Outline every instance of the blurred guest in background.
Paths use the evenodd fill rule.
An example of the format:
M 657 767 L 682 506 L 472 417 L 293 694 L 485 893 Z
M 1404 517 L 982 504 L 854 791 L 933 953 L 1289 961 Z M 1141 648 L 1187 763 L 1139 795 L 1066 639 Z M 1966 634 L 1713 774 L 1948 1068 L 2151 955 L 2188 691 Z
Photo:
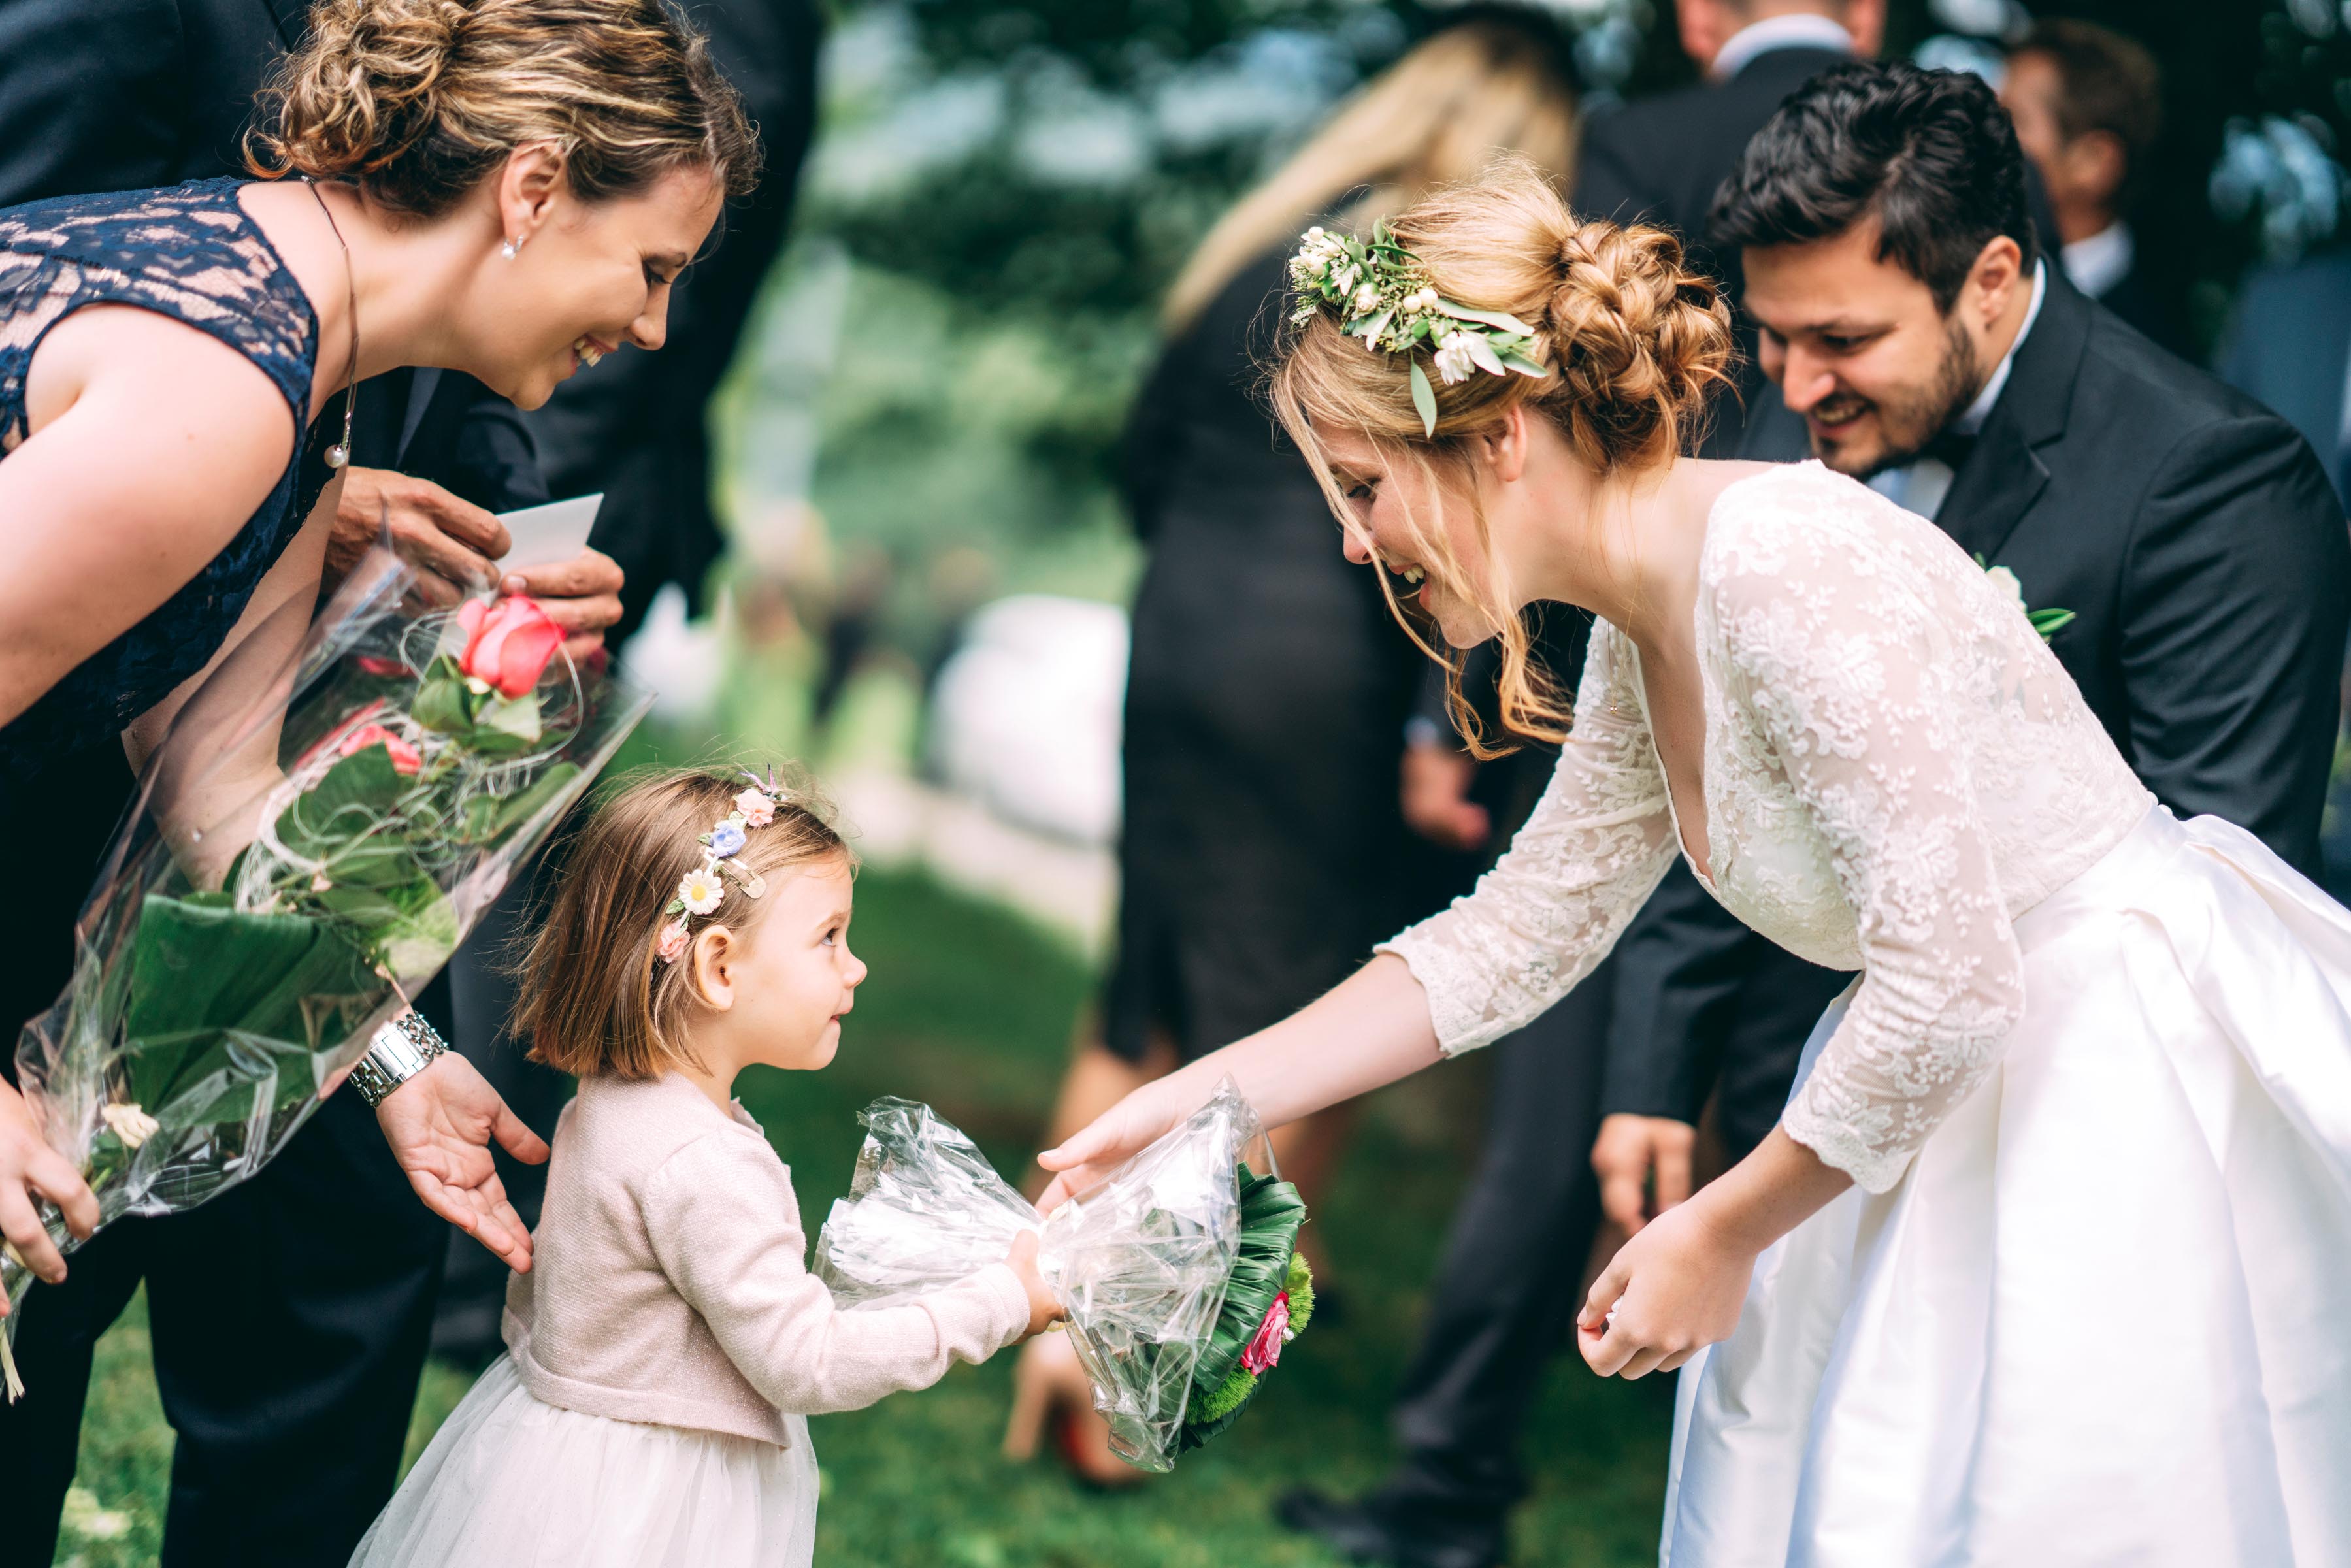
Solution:
M 691 8 L 718 68 L 737 89 L 762 144 L 764 174 L 756 191 L 727 204 L 713 251 L 678 278 L 660 352 L 626 348 L 560 385 L 547 405 L 526 417 L 552 496 L 604 495 L 589 542 L 625 571 L 611 635 L 617 644 L 638 628 L 655 593 L 674 581 L 698 609 L 706 575 L 725 547 L 712 501 L 707 404 L 732 361 L 758 291 L 784 242 L 799 170 L 813 133 L 821 19 L 811 0 L 704 0 Z M 549 1139 L 570 1087 L 563 1073 L 528 1061 L 506 1028 L 515 996 L 509 956 L 542 884 L 538 862 L 484 915 L 475 935 L 418 1003 L 537 1133 Z M 507 1272 L 477 1248 L 451 1245 L 432 1344 L 436 1353 L 467 1361 L 496 1355 Z M 547 1171 L 500 1156 L 501 1176 L 519 1213 L 535 1225 Z
M 2337 250 L 2290 263 L 2256 267 L 2244 280 L 2217 362 L 2221 377 L 2292 423 L 2325 463 L 2341 500 L 2351 506 L 2351 250 Z
M 2011 54 L 2000 97 L 2013 119 L 2019 142 L 2037 171 L 2052 208 L 2057 233 L 2059 262 L 2072 285 L 2168 349 L 2184 351 L 2184 330 L 2176 312 L 2164 308 L 2139 267 L 2135 235 L 2126 215 L 2139 193 L 2163 118 L 2160 74 L 2152 54 L 2129 37 L 2087 22 L 2058 17 L 2039 22 Z
M 1823 68 L 1855 56 L 1872 57 L 1883 44 L 1886 0 L 1675 0 L 1681 45 L 1706 78 L 1698 84 L 1593 115 L 1586 130 L 1571 197 L 1577 213 L 1623 223 L 1644 222 L 1669 228 L 1683 239 L 1697 267 L 1724 280 L 1728 296 L 1737 297 L 1737 256 L 1713 256 L 1705 246 L 1706 217 L 1717 189 L 1750 138 L 1787 95 Z M 1753 327 L 1734 312 L 1743 350 L 1740 404 L 1724 399 L 1704 450 L 1707 455 L 1729 455 L 1738 444 L 1741 405 L 1762 382 L 1753 365 Z
M 1147 1079 L 1274 1021 L 1347 977 L 1406 908 L 1399 867 L 1405 841 L 1396 797 L 1399 741 L 1419 683 L 1421 655 L 1392 622 L 1376 582 L 1345 566 L 1329 510 L 1306 465 L 1279 437 L 1254 389 L 1284 305 L 1286 259 L 1314 222 L 1361 228 L 1439 183 L 1472 177 L 1499 153 L 1516 151 L 1563 173 L 1574 143 L 1573 67 L 1558 31 L 1539 14 L 1481 6 L 1449 22 L 1342 108 L 1319 133 L 1212 228 L 1174 285 L 1166 306 L 1167 344 L 1132 414 L 1123 489 L 1149 558 L 1135 603 L 1123 737 L 1124 809 L 1116 956 L 1102 1008 L 1101 1037 L 1081 1041 L 1061 1094 L 1048 1141 L 1073 1133 Z M 1028 1454 L 1049 1425 L 1072 1469 L 1106 1483 L 1134 1476 L 1113 1457 L 1066 1336 L 1045 1336 L 1024 1355 L 1008 1450 Z M 1326 1117 L 1293 1127 L 1277 1145 L 1284 1171 L 1313 1198 L 1335 1155 L 1341 1126 Z

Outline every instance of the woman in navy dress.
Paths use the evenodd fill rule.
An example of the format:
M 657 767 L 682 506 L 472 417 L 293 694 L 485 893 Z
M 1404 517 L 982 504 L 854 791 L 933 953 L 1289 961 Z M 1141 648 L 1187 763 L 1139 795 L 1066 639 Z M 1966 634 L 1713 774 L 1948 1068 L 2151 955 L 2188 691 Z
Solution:
M 0 211 L 0 876 L 25 921 L 68 926 L 85 886 L 26 885 L 33 866 L 94 862 L 119 800 L 123 752 L 135 767 L 206 671 L 245 635 L 297 637 L 319 585 L 357 382 L 406 365 L 463 370 L 525 409 L 540 406 L 560 381 L 623 345 L 661 346 L 671 284 L 708 239 L 723 202 L 756 179 L 758 152 L 737 102 L 695 37 L 656 0 L 326 0 L 267 95 L 250 149 L 260 181 L 202 180 L 168 189 L 52 200 Z M 454 1053 L 383 1104 L 382 1123 L 420 1196 L 522 1268 L 529 1240 L 503 1198 L 486 1147 L 494 1133 L 520 1155 L 538 1145 Z M 110 1290 L 38 1295 L 18 1345 L 43 1411 L 0 1413 L 0 1450 L 35 1557 L 69 1479 L 89 1343 L 122 1305 Z M 68 1272 L 36 1217 L 46 1197 L 86 1237 L 97 1207 L 74 1170 L 47 1147 L 15 1087 L 0 1082 L 0 1230 L 52 1284 Z M 165 1244 L 200 1214 L 122 1229 L 154 1291 L 160 1348 L 169 1299 L 234 1296 L 235 1260 L 213 1252 L 214 1282 L 166 1280 L 193 1249 Z M 48 942 L 7 964 L 5 1037 L 64 983 Z M 389 1493 L 399 1452 L 396 1430 L 386 1452 L 363 1454 L 350 1496 L 307 1511 L 365 1523 Z M 234 1490 L 232 1449 L 254 1436 L 183 1429 L 175 1470 Z M 334 1525 L 246 1543 L 256 1562 L 342 1561 L 357 1533 Z M 90 810 L 60 804 L 60 782 L 86 771 Z

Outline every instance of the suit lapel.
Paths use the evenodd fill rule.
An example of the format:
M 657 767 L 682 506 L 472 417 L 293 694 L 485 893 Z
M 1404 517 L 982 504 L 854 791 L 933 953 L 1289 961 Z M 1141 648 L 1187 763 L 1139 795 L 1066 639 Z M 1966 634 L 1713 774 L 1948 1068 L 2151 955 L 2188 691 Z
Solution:
M 2010 376 L 1970 455 L 1955 477 L 1936 520 L 1962 548 L 1996 564 L 1998 553 L 2047 483 L 2050 473 L 2038 450 L 2063 437 L 2095 307 L 2064 280 L 2062 270 L 2052 265 L 2041 312 L 2012 361 Z
M 442 377 L 442 371 L 438 368 L 420 367 L 413 371 L 407 402 L 402 416 L 392 466 L 402 469 L 406 463 L 408 452 L 424 418 Z

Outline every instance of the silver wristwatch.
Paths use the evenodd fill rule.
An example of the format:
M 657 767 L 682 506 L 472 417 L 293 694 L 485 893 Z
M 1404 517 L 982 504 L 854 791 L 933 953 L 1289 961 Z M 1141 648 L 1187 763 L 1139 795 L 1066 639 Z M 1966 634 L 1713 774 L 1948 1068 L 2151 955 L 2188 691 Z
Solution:
M 424 1019 L 413 1010 L 404 1011 L 382 1026 L 350 1074 L 350 1082 L 371 1109 L 379 1104 L 392 1091 L 418 1073 L 447 1050 L 445 1043 Z

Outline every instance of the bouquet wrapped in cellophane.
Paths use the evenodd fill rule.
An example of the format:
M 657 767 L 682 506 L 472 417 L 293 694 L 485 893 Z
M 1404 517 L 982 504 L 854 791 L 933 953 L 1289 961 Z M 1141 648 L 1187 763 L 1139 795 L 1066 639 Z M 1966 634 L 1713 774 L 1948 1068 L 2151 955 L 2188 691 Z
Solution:
M 1000 1260 L 1021 1230 L 1039 1232 L 1038 1270 L 1069 1314 L 1067 1327 L 1092 1384 L 1095 1406 L 1111 1424 L 1113 1449 L 1135 1468 L 1157 1472 L 1230 1425 L 1311 1312 L 1311 1280 L 1295 1249 L 1305 1209 L 1290 1184 L 1253 1175 L 1240 1161 L 1260 1131 L 1257 1117 L 1228 1079 L 1192 1117 L 1121 1166 L 1096 1186 L 1043 1217 L 998 1175 L 967 1136 L 924 1105 L 893 1098 L 877 1101 L 859 1118 L 868 1130 L 849 1197 L 835 1204 L 816 1244 L 816 1271 L 843 1307 L 883 1306 L 965 1278 Z
M 78 1165 L 97 1197 L 103 1220 L 188 1209 L 256 1173 L 340 1082 L 385 1022 L 440 968 L 520 863 L 538 848 L 643 714 L 650 699 L 569 659 L 557 626 L 528 598 L 470 599 L 455 611 L 403 612 L 409 569 L 381 549 L 367 555 L 314 622 L 308 603 L 292 604 L 249 632 L 190 698 L 142 770 L 139 791 L 80 915 L 73 977 L 55 1006 L 26 1025 L 16 1049 L 21 1086 L 52 1146 Z M 0 1264 L 0 1287 L 19 1305 L 33 1279 L 11 1249 Z M 21 1386 L 8 1348 L 20 1316 L 12 1311 L 0 1335 L 0 1364 L 13 1398 Z M 43 1217 L 62 1249 L 77 1246 L 53 1209 Z

